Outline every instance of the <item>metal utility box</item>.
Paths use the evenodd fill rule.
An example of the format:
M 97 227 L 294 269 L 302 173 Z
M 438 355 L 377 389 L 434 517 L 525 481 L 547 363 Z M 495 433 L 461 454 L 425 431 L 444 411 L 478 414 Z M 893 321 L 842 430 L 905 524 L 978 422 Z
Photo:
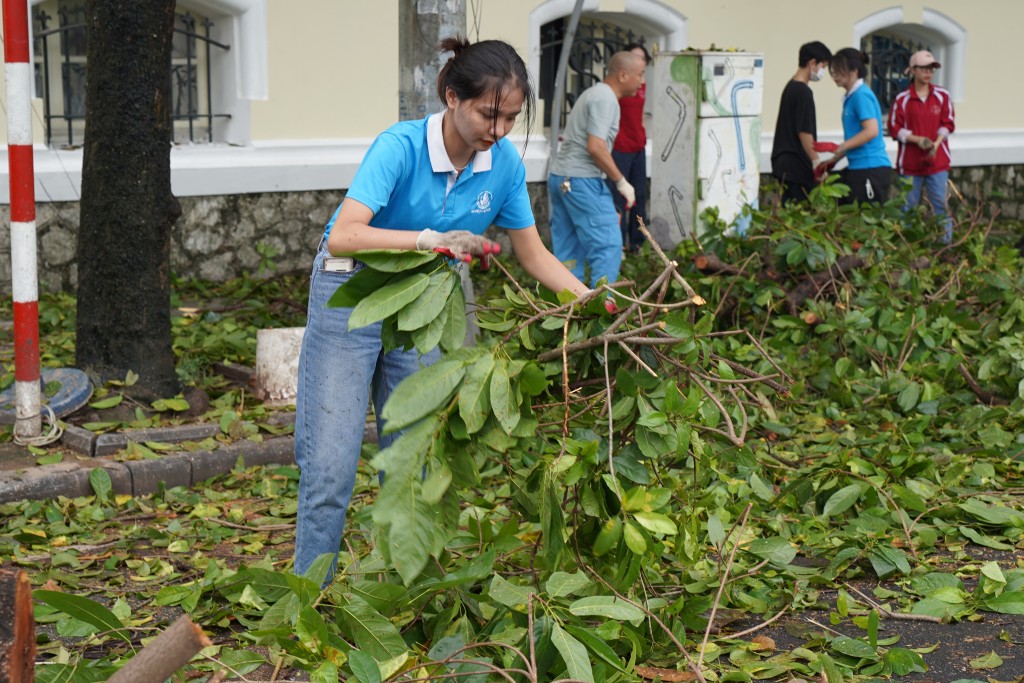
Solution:
M 730 224 L 740 216 L 744 206 L 757 204 L 760 174 L 761 111 L 763 95 L 763 57 L 761 53 L 696 51 L 657 53 L 648 72 L 648 96 L 652 101 L 652 142 L 650 228 L 655 238 L 666 247 L 672 247 L 695 232 L 699 237 L 705 230 L 699 215 L 708 207 L 717 207 L 720 218 Z M 737 225 L 738 233 L 746 229 L 741 218 Z

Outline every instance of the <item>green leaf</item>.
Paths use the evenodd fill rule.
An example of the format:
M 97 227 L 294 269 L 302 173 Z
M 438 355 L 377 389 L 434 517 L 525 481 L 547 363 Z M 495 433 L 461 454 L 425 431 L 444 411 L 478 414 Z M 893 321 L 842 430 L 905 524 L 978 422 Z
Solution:
M 97 467 L 90 470 L 89 477 L 90 484 L 96 496 L 100 501 L 104 502 L 108 501 L 113 488 L 112 483 L 109 473 L 103 467 Z
M 39 465 L 45 465 L 56 464 L 62 462 L 64 457 L 62 452 L 57 451 L 53 453 L 36 458 L 36 463 Z
M 187 400 L 180 398 L 171 398 L 169 399 L 160 399 L 152 403 L 153 408 L 158 411 L 169 411 L 181 412 L 189 410 L 190 406 Z
M 394 624 L 360 599 L 350 594 L 348 604 L 336 609 L 345 634 L 353 639 L 359 648 L 379 662 L 386 661 L 407 652 L 407 645 Z
M 665 535 L 676 535 L 678 531 L 675 523 L 665 515 L 660 513 L 646 512 L 633 512 L 633 516 L 640 525 L 653 533 Z
M 863 640 L 851 638 L 846 636 L 839 636 L 830 642 L 830 648 L 834 651 L 842 654 L 860 659 L 877 659 L 878 655 L 874 648 Z
M 495 574 L 490 584 L 488 592 L 489 597 L 496 602 L 507 607 L 518 610 L 523 610 L 527 606 L 529 595 L 534 592 L 529 586 L 521 586 L 510 582 L 499 575 Z
M 557 624 L 553 624 L 552 628 L 551 639 L 566 665 L 569 678 L 590 683 L 594 683 L 593 673 L 586 647 Z
M 327 307 L 353 308 L 367 296 L 383 287 L 396 276 L 391 274 L 367 268 L 358 271 L 336 290 L 327 303 Z
M 334 662 L 328 661 L 323 661 L 310 675 L 310 683 L 336 683 L 339 679 L 338 667 Z
M 823 509 L 823 517 L 830 517 L 844 512 L 854 505 L 859 498 L 862 492 L 862 487 L 858 484 L 851 484 L 837 491 L 831 496 L 830 496 Z
M 96 628 L 98 632 L 110 632 L 110 635 L 130 643 L 131 638 L 127 631 L 123 630 L 125 626 L 111 611 L 104 606 L 90 599 L 77 595 L 55 591 L 38 589 L 32 592 L 34 598 L 72 617 L 88 624 Z
M 905 648 L 893 647 L 885 655 L 883 660 L 893 674 L 897 676 L 905 676 L 911 673 L 923 673 L 927 671 L 926 665 L 920 654 L 909 649 Z
M 573 614 L 580 617 L 601 616 L 611 619 L 638 623 L 644 619 L 645 615 L 643 611 L 637 607 L 614 596 L 592 596 L 578 599 L 569 605 L 569 611 Z
M 797 551 L 787 539 L 776 537 L 754 539 L 747 548 L 751 553 L 769 561 L 778 566 L 784 566 L 790 564 L 797 555 Z
M 465 295 L 461 282 L 457 282 L 451 290 L 444 312 L 444 323 L 439 343 L 442 350 L 447 353 L 452 353 L 463 347 L 465 341 L 467 328 L 467 316 Z
M 1006 592 L 994 597 L 988 598 L 984 601 L 985 608 L 991 611 L 1003 614 L 1024 614 L 1024 592 Z
M 327 646 L 330 641 L 327 626 L 323 618 L 316 609 L 311 606 L 306 606 L 300 610 L 296 624 L 296 637 L 307 649 L 314 652 L 321 651 Z
M 89 403 L 91 408 L 99 410 L 111 408 L 121 404 L 124 399 L 123 394 L 115 394 L 104 399 Z
M 456 272 L 449 268 L 442 268 L 430 275 L 427 286 L 417 298 L 398 312 L 397 321 L 397 329 L 405 331 L 415 330 L 426 325 L 443 314 L 451 292 L 452 287 L 458 284 L 458 277 Z
M 574 625 L 567 624 L 564 629 L 571 634 L 584 644 L 589 651 L 603 661 L 622 673 L 626 671 L 620 658 L 610 646 L 603 640 L 589 631 Z
M 361 328 L 382 320 L 397 313 L 403 308 L 413 302 L 428 286 L 430 279 L 426 274 L 417 273 L 407 277 L 402 277 L 369 294 L 356 304 L 350 315 L 348 329 L 353 330 Z
M 340 254 L 336 256 L 350 256 L 365 264 L 374 270 L 395 273 L 410 270 L 433 261 L 442 262 L 441 256 L 431 251 L 424 251 L 393 249 L 374 249 Z
M 572 574 L 564 572 L 554 572 L 545 584 L 545 588 L 550 597 L 561 597 L 573 594 L 594 584 L 583 571 L 578 571 Z
M 1010 551 L 1014 550 L 1014 546 L 997 540 L 988 535 L 982 534 L 970 527 L 964 526 L 960 526 L 959 531 L 964 537 L 978 545 L 995 549 Z
M 416 422 L 426 416 L 438 412 L 448 401 L 466 373 L 466 368 L 463 360 L 443 358 L 436 363 L 417 372 L 403 380 L 395 389 L 382 410 L 382 415 L 386 423 L 386 434 L 398 431 Z
M 647 542 L 644 536 L 633 522 L 627 522 L 623 527 L 623 538 L 628 548 L 636 555 L 643 555 L 647 550 Z
M 1001 666 L 1005 662 L 994 650 L 987 654 L 973 659 L 969 662 L 972 669 L 979 670 L 995 669 Z
M 348 655 L 348 662 L 353 674 L 360 683 L 381 683 L 381 679 L 380 670 L 377 663 L 372 656 L 360 650 L 352 650 Z
M 921 385 L 915 382 L 910 382 L 900 393 L 898 399 L 898 404 L 905 413 L 910 412 L 917 404 L 920 398 L 921 392 Z
M 504 359 L 497 359 L 491 374 L 490 385 L 490 397 L 491 409 L 506 433 L 510 435 L 518 423 L 521 416 L 518 404 L 515 398 L 509 375 L 507 366 Z
M 482 428 L 491 411 L 490 394 L 490 378 L 494 365 L 494 357 L 488 352 L 483 355 L 467 370 L 463 384 L 459 392 L 459 413 L 466 426 L 467 434 L 474 434 Z
M 222 649 L 217 656 L 218 662 L 226 666 L 230 667 L 232 671 L 243 676 L 254 671 L 267 663 L 267 659 L 258 653 L 248 649 Z

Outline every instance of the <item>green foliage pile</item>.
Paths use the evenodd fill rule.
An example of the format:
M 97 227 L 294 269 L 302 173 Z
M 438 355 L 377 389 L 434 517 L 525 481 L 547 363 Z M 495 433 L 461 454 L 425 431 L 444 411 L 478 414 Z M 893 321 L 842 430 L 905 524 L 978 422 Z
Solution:
M 949 247 L 938 243 L 939 227 L 919 214 L 902 215 L 898 200 L 882 207 L 835 207 L 836 184 L 817 189 L 810 205 L 755 212 L 748 236 L 682 244 L 668 262 L 649 248 L 627 263 L 624 276 L 638 284 L 617 290 L 618 313 L 608 314 L 599 295 L 577 304 L 521 284 L 507 272 L 493 276 L 477 318 L 487 335 L 475 348 L 458 349 L 454 312 L 462 305 L 448 264 L 436 255 L 366 254 L 367 267 L 336 299 L 362 307 L 355 326 L 383 318 L 389 344 L 422 348 L 441 342 L 450 353 L 400 386 L 385 409 L 390 428 L 407 430 L 389 450 L 366 453 L 336 578 L 321 590 L 331 559 L 324 556 L 304 578 L 287 572 L 297 476 L 295 468 L 240 470 L 201 491 L 167 491 L 149 499 L 114 499 L 100 470 L 93 477 L 94 497 L 3 506 L 3 563 L 37 567 L 33 581 L 72 593 L 92 593 L 105 607 L 41 591 L 39 617 L 62 637 L 43 644 L 39 681 L 102 680 L 140 644 L 132 627 L 149 625 L 155 610 L 183 610 L 218 635 L 216 647 L 189 667 L 198 680 L 226 667 L 242 677 L 266 661 L 248 647 L 259 644 L 274 662 L 309 671 L 312 681 L 456 680 L 579 681 L 809 679 L 839 681 L 902 677 L 926 671 L 934 647 L 904 646 L 894 612 L 937 623 L 973 619 L 986 612 L 1024 615 L 1024 573 L 1012 553 L 1024 544 L 1021 425 L 1023 263 L 1015 249 L 998 241 L 980 211 L 964 216 Z M 805 621 L 799 647 L 781 648 L 762 631 L 765 621 L 810 609 L 824 612 L 814 627 Z M 850 256 L 857 262 L 794 306 L 794 291 Z M 734 271 L 703 275 L 689 264 L 697 254 L 713 254 Z M 997 674 L 1003 659 L 994 651 L 969 665 Z M 373 470 L 388 472 L 379 490 Z

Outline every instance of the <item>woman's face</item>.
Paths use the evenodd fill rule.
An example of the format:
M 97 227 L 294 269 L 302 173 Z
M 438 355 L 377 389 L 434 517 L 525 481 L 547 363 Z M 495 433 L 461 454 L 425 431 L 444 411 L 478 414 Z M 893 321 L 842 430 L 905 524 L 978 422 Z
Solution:
M 450 88 L 447 93 L 447 102 L 456 130 L 465 143 L 475 151 L 485 151 L 511 131 L 522 109 L 525 97 L 521 89 L 517 87 L 504 87 L 501 92 L 496 104 L 493 91 L 474 99 L 460 100 Z
M 855 71 L 849 70 L 841 70 L 831 69 L 830 72 L 833 80 L 837 86 L 848 90 L 853 86 L 857 79 L 857 75 Z

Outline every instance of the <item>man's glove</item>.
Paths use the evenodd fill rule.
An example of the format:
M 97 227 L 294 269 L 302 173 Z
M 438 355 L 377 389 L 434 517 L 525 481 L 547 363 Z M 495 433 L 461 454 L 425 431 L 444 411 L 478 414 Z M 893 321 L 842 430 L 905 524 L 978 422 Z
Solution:
M 840 158 L 838 157 L 834 157 L 826 161 L 821 161 L 813 167 L 814 178 L 816 182 L 821 182 L 825 177 L 834 167 L 839 162 Z
M 819 152 L 835 153 L 838 148 L 838 144 L 833 142 L 823 141 L 815 141 L 813 144 L 814 151 Z
M 636 201 L 635 189 L 623 176 L 616 183 L 616 187 L 619 192 L 626 200 L 625 207 L 627 210 L 633 207 Z
M 461 261 L 470 262 L 474 256 L 479 257 L 482 263 L 486 263 L 487 257 L 492 254 L 500 254 L 500 244 L 471 232 L 459 230 L 446 232 L 440 232 L 427 229 L 420 232 L 417 238 L 416 245 L 417 250 L 431 250 Z

